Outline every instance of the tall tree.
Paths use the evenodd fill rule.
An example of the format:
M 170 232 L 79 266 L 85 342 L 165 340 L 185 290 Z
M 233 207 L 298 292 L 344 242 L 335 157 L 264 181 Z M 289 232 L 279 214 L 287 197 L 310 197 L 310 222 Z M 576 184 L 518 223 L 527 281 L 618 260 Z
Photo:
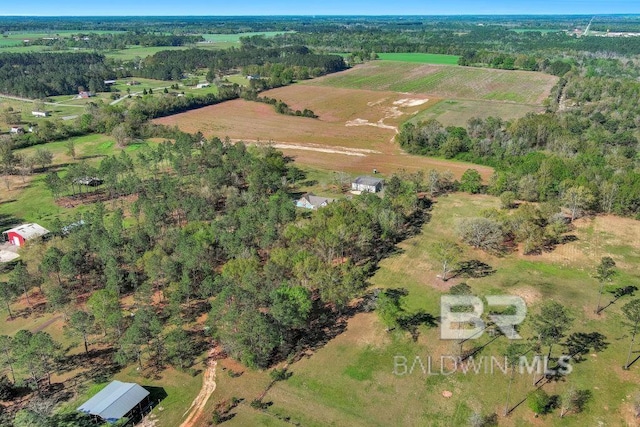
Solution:
M 506 364 L 510 369 L 511 373 L 507 390 L 505 404 L 504 416 L 508 415 L 510 411 L 509 410 L 510 397 L 513 380 L 514 380 L 516 367 L 518 366 L 521 357 L 526 351 L 526 345 L 512 342 L 507 347 L 504 353 L 505 360 Z
M 9 280 L 12 286 L 20 290 L 24 293 L 27 304 L 31 305 L 28 293 L 33 283 L 32 279 L 26 268 L 22 262 L 19 262 L 14 268 L 12 272 Z
M 440 241 L 435 244 L 435 258 L 441 263 L 442 269 L 441 279 L 444 281 L 448 281 L 448 274 L 456 265 L 462 254 L 462 249 L 456 242 L 448 240 Z
M 570 328 L 573 321 L 573 317 L 569 313 L 563 305 L 555 301 L 550 300 L 543 303 L 538 314 L 532 317 L 533 328 L 536 333 L 541 344 L 549 346 L 548 355 L 550 359 L 553 345 L 561 340 L 565 335 L 566 331 Z
M 16 380 L 14 368 L 15 360 L 14 351 L 14 347 L 13 338 L 3 334 L 0 338 L 0 364 L 6 367 L 9 367 L 12 376 L 12 380 L 15 385 Z
M 16 285 L 12 280 L 8 282 L 0 282 L 0 300 L 4 304 L 11 319 L 15 318 L 11 309 L 11 305 L 16 299 L 20 292 Z
M 635 338 L 640 324 L 640 299 L 636 299 L 629 302 L 622 307 L 622 311 L 628 321 L 628 325 L 631 331 L 631 340 L 628 353 L 627 359 L 623 369 L 628 370 L 631 362 L 631 356 L 633 347 L 635 342 Z
M 85 311 L 77 311 L 70 316 L 68 323 L 68 330 L 73 334 L 81 336 L 84 342 L 85 354 L 88 355 L 88 339 L 89 335 L 93 332 L 95 321 L 95 319 L 93 315 Z
M 53 154 L 50 150 L 42 148 L 38 148 L 35 152 L 33 156 L 34 156 L 34 161 L 41 166 L 43 171 L 45 170 L 46 166 L 51 165 L 53 161 Z
M 602 257 L 601 261 L 597 267 L 595 276 L 598 280 L 600 285 L 599 288 L 599 293 L 597 306 L 595 312 L 596 314 L 600 314 L 602 310 L 601 306 L 600 306 L 605 284 L 611 281 L 612 277 L 616 274 L 615 267 L 616 265 L 614 260 L 608 256 L 606 257 Z

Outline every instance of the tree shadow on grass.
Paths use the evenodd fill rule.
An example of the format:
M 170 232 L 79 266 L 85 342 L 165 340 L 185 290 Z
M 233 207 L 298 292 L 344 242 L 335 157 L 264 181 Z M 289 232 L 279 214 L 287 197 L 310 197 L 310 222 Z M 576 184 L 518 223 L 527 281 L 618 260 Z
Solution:
M 481 261 L 477 260 L 470 260 L 468 261 L 460 262 L 457 269 L 453 272 L 453 277 L 474 278 L 479 278 L 486 277 L 495 273 L 496 271 L 493 267 Z

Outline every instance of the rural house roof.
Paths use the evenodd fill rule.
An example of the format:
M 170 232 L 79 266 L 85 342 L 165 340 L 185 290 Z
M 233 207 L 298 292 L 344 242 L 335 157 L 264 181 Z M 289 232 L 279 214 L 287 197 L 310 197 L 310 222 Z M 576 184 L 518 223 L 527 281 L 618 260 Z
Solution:
M 317 196 L 311 193 L 309 193 L 302 197 L 307 200 L 311 205 L 318 206 L 322 205 L 324 203 L 328 204 L 334 201 L 334 199 L 325 197 Z
M 353 182 L 354 184 L 371 186 L 375 186 L 381 183 L 385 180 L 378 178 L 376 178 L 368 176 L 358 176 Z
M 43 227 L 37 224 L 33 223 L 29 223 L 27 224 L 23 224 L 17 227 L 12 228 L 3 232 L 5 234 L 13 232 L 19 235 L 26 240 L 36 237 L 44 236 L 50 232 Z
M 137 405 L 145 399 L 150 393 L 138 384 L 134 383 L 125 383 L 115 380 L 77 409 L 78 411 L 97 416 L 107 421 L 114 422 L 122 418 Z

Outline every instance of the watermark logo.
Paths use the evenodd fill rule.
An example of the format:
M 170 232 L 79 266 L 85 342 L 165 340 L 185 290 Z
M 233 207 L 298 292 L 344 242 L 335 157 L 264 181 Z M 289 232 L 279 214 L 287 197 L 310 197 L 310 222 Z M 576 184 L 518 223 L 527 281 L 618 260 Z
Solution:
M 567 355 L 562 355 L 552 363 L 548 357 L 542 357 L 538 355 L 529 358 L 524 355 L 520 356 L 518 362 L 511 366 L 506 357 L 484 356 L 477 358 L 472 357 L 464 358 L 459 356 L 445 355 L 435 358 L 429 356 L 423 357 L 419 356 L 409 357 L 397 354 L 393 359 L 393 374 L 397 376 L 424 375 L 438 375 L 447 376 L 456 373 L 461 373 L 465 375 L 474 374 L 508 374 L 511 369 L 521 374 L 534 374 L 549 376 L 567 375 L 572 372 L 571 357 Z
M 481 316 L 484 312 L 484 303 L 479 297 L 466 295 L 443 295 L 441 299 L 441 339 L 452 340 L 460 340 L 477 339 L 483 334 L 487 326 Z M 489 314 L 489 318 L 506 337 L 513 340 L 522 338 L 516 331 L 515 326 L 523 322 L 527 311 L 525 302 L 521 297 L 509 295 L 494 295 L 485 297 L 488 307 L 514 307 L 514 314 Z

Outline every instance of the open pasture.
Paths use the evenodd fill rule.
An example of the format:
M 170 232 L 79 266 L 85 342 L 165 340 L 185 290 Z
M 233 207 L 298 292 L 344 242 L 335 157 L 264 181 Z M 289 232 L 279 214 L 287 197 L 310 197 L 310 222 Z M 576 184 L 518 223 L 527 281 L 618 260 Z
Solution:
M 453 55 L 438 54 L 418 53 L 380 53 L 378 55 L 379 59 L 389 61 L 396 61 L 412 63 L 434 64 L 445 65 L 457 65 L 459 56 Z
M 628 371 L 622 369 L 630 337 L 621 323 L 620 307 L 634 297 L 627 297 L 610 306 L 599 317 L 593 314 L 597 298 L 597 280 L 592 276 L 601 256 L 612 255 L 619 267 L 618 278 L 638 282 L 640 272 L 636 260 L 638 244 L 635 239 L 640 231 L 636 220 L 608 217 L 585 218 L 575 222 L 575 241 L 538 256 L 522 256 L 520 252 L 497 257 L 465 246 L 462 260 L 476 259 L 496 269 L 495 273 L 483 278 L 454 278 L 445 283 L 436 277 L 440 267 L 434 256 L 434 245 L 441 240 L 455 238 L 455 225 L 458 219 L 478 215 L 479 210 L 499 207 L 498 198 L 457 193 L 436 200 L 430 221 L 424 226 L 421 234 L 401 243 L 399 253 L 381 262 L 380 268 L 370 281 L 373 287 L 405 289 L 409 292 L 405 307 L 411 312 L 421 309 L 435 316 L 439 315 L 439 297 L 453 285 L 465 280 L 475 295 L 504 294 L 518 295 L 526 300 L 528 313 L 520 332 L 526 339 L 532 335 L 529 316 L 538 312 L 541 301 L 552 299 L 566 306 L 575 319 L 569 332 L 600 333 L 606 337 L 607 348 L 585 354 L 582 360 L 572 362 L 573 371 L 559 380 L 544 385 L 543 389 L 551 395 L 561 395 L 572 387 L 591 392 L 591 397 L 581 414 L 570 413 L 560 419 L 558 410 L 536 418 L 525 402 L 514 410 L 509 417 L 503 417 L 510 372 L 500 358 L 509 342 L 505 337 L 500 337 L 483 348 L 474 358 L 478 364 L 481 357 L 496 358 L 492 365 L 485 359 L 485 365 L 466 365 L 466 375 L 459 364 L 457 373 L 452 373 L 450 364 L 441 369 L 440 356 L 459 355 L 459 342 L 441 340 L 439 327 L 429 328 L 421 326 L 418 339 L 387 332 L 375 313 L 361 313 L 350 319 L 346 331 L 309 357 L 290 365 L 291 378 L 272 386 L 264 400 L 272 403 L 267 412 L 306 426 L 339 425 L 367 426 L 372 425 L 411 425 L 450 426 L 467 425 L 472 413 L 497 414 L 499 426 L 549 425 L 556 426 L 612 425 L 636 425 L 631 405 L 640 377 L 637 364 Z M 534 390 L 531 373 L 516 371 L 511 388 L 510 408 L 514 406 Z M 408 360 L 404 375 L 394 375 L 394 359 L 398 355 Z M 485 335 L 477 340 L 465 343 L 466 349 L 489 343 L 491 338 Z M 566 354 L 567 348 L 557 342 L 552 355 Z M 614 219 L 619 232 L 608 231 L 605 223 Z M 611 251 L 609 246 L 615 242 L 619 250 Z
M 175 125 L 187 132 L 201 131 L 208 137 L 214 136 L 253 143 L 258 142 L 272 143 L 277 148 L 294 157 L 299 163 L 322 169 L 339 170 L 357 173 L 368 172 L 375 168 L 385 174 L 403 169 L 410 171 L 430 169 L 450 170 L 459 178 L 467 168 L 474 167 L 487 179 L 493 171 L 488 167 L 476 166 L 465 163 L 409 155 L 401 151 L 393 140 L 400 124 L 439 101 L 422 96 L 414 96 L 399 93 L 335 88 L 331 90 L 319 86 L 305 85 L 294 85 L 265 92 L 264 96 L 283 100 L 293 109 L 312 109 L 320 118 L 315 119 L 277 114 L 272 105 L 242 100 L 235 100 L 155 120 L 154 122 L 171 126 Z
M 411 118 L 412 122 L 424 121 L 430 119 L 435 119 L 444 126 L 465 126 L 469 119 L 476 118 L 499 117 L 505 121 L 518 118 L 532 112 L 542 112 L 545 108 L 524 104 L 507 103 L 498 101 L 486 101 L 455 99 L 442 100 L 442 101 L 428 109 L 424 110 Z
M 304 84 L 320 85 L 333 87 L 414 93 L 427 95 L 437 98 L 443 98 L 505 101 L 524 104 L 540 105 L 557 81 L 557 77 L 535 72 L 499 70 L 482 68 L 462 67 L 455 67 L 440 65 L 430 65 L 391 61 L 373 61 L 348 70 L 320 78 Z

